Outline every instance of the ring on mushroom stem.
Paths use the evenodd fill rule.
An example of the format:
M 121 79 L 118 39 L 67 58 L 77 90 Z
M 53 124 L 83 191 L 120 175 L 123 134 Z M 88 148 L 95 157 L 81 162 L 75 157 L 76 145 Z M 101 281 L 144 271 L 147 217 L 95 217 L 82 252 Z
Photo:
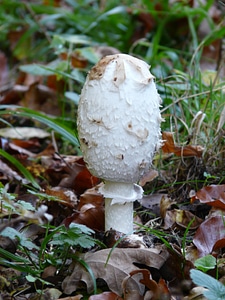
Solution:
M 126 54 L 117 54 L 104 57 L 92 68 L 87 77 L 81 95 L 78 107 L 78 132 L 82 153 L 87 166 L 92 174 L 104 180 L 106 184 L 99 190 L 105 196 L 105 230 L 112 228 L 127 234 L 133 232 L 133 202 L 142 197 L 143 191 L 141 187 L 136 184 L 145 173 L 150 169 L 155 151 L 161 146 L 161 138 L 160 125 L 162 120 L 160 112 L 160 106 L 161 100 L 156 88 L 153 75 L 149 72 L 149 66 L 143 61 Z

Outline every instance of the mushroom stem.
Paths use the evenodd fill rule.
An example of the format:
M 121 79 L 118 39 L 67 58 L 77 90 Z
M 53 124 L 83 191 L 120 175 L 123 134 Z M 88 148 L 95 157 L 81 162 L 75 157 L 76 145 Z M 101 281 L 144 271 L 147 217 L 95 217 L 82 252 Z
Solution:
M 112 199 L 110 198 L 106 198 L 105 201 L 105 231 L 107 231 L 111 229 L 115 229 L 117 231 L 122 232 L 126 234 L 132 234 L 133 232 L 133 202 L 129 202 L 122 204 L 118 203 L 114 204 L 112 204 Z
M 133 234 L 133 202 L 138 199 L 142 198 L 143 191 L 141 187 L 135 184 L 130 183 L 126 183 L 106 181 L 104 185 L 99 191 L 105 196 L 105 231 L 112 229 L 122 232 L 126 234 Z

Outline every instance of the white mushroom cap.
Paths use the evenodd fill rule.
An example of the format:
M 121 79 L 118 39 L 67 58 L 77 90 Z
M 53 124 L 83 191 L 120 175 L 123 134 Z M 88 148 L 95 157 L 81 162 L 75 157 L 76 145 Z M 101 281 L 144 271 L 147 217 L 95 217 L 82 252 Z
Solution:
M 103 58 L 91 70 L 88 75 L 82 91 L 78 108 L 78 132 L 82 151 L 84 159 L 91 173 L 98 177 L 108 181 L 119 182 L 136 183 L 151 166 L 152 161 L 156 148 L 160 147 L 161 139 L 160 127 L 161 119 L 159 106 L 161 101 L 155 85 L 154 78 L 149 70 L 149 66 L 143 61 L 125 54 L 115 54 Z

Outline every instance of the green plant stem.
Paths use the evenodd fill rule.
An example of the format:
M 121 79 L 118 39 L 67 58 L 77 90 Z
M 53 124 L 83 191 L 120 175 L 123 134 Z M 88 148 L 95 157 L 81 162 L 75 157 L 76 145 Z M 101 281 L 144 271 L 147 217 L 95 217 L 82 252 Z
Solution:
M 24 252 L 29 260 L 31 264 L 34 268 L 36 270 L 37 270 L 40 274 L 42 270 L 39 270 L 37 267 L 37 266 L 31 257 L 29 251 L 31 250 L 29 250 L 25 247 L 22 246 Z

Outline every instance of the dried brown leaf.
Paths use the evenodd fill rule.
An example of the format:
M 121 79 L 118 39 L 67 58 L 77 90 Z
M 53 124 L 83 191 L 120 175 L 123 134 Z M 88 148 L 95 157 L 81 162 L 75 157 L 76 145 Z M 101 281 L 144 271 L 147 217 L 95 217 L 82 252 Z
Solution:
M 201 257 L 207 255 L 220 248 L 224 248 L 225 246 L 225 234 L 224 219 L 222 215 L 218 216 L 215 216 L 210 218 L 206 220 L 201 224 L 197 230 L 193 240 L 194 245 L 196 246 L 199 252 L 199 256 Z
M 205 203 L 211 206 L 225 210 L 225 184 L 221 184 L 223 185 L 212 185 L 203 187 L 203 188 L 196 192 L 195 197 L 194 195 L 191 199 L 192 204 L 195 200 L 199 200 L 201 203 Z
M 177 209 L 173 209 L 175 210 L 171 210 L 167 211 L 164 220 L 164 228 L 166 229 L 171 228 L 174 224 L 178 225 L 183 228 L 187 228 L 188 224 L 189 225 L 191 221 L 193 223 L 190 225 L 190 229 L 194 229 L 198 228 L 202 221 L 203 220 L 199 218 L 193 214 L 189 211 Z M 194 222 L 193 220 L 194 218 Z
M 89 189 L 83 194 L 80 197 L 79 206 L 78 204 L 77 211 L 71 216 L 66 218 L 64 222 L 65 225 L 67 226 L 72 222 L 80 224 L 83 224 L 90 228 L 94 230 L 104 231 L 104 198 L 98 191 L 97 187 L 94 188 L 90 189 Z
M 164 141 L 164 143 L 162 147 L 162 151 L 165 153 L 173 153 L 178 156 L 187 157 L 192 156 L 201 157 L 203 152 L 203 150 L 205 149 L 198 145 L 192 145 L 180 146 L 176 146 L 174 142 L 173 135 L 171 132 L 162 132 L 162 138 Z
M 153 180 L 157 177 L 158 177 L 159 174 L 158 171 L 157 171 L 153 169 L 150 169 L 148 173 L 144 174 L 144 176 L 140 179 L 139 184 L 140 186 L 144 186 L 147 182 L 151 182 Z
M 106 249 L 98 251 L 94 253 L 86 253 L 80 257 L 93 271 L 95 278 L 101 278 L 105 280 L 110 290 L 115 293 L 121 296 L 123 291 L 121 284 L 124 278 L 131 272 L 138 269 L 134 264 L 135 263 L 155 268 L 160 269 L 168 257 L 168 250 L 163 246 L 158 249 L 121 249 L 115 248 L 111 253 L 111 249 Z M 88 292 L 93 291 L 93 282 L 88 272 L 77 262 L 71 275 L 65 278 L 62 285 L 64 293 L 70 294 L 76 290 L 81 280 L 86 283 Z M 143 292 L 143 287 L 141 287 L 139 282 L 131 278 L 129 282 L 129 289 Z M 107 259 L 109 259 L 107 264 Z
M 170 198 L 165 194 L 163 195 L 161 195 L 160 206 L 160 215 L 163 219 L 164 217 L 165 219 L 166 213 L 170 208 L 173 204 L 176 204 L 176 202 L 171 200 L 171 198 Z

